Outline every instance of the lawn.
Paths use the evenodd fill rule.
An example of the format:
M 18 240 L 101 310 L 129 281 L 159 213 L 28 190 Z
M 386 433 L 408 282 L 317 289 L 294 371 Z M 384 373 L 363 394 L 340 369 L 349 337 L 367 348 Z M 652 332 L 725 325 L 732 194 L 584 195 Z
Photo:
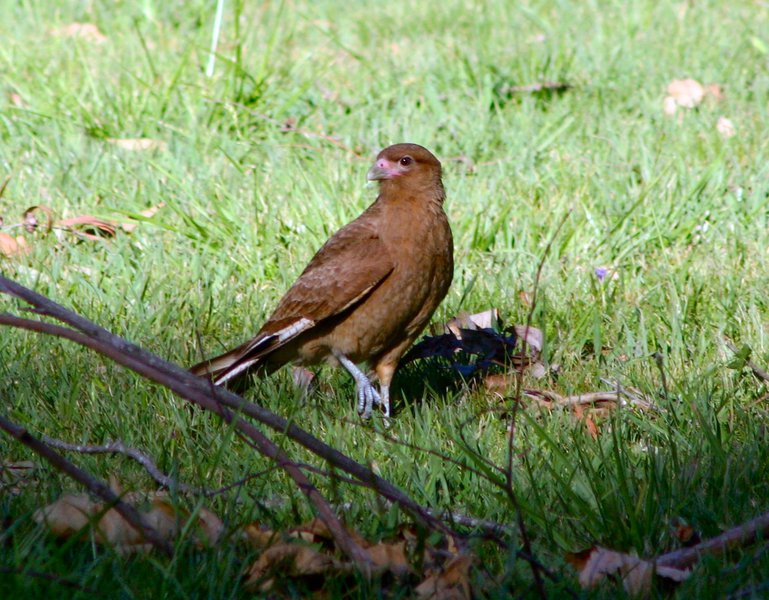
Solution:
M 567 396 L 628 386 L 655 404 L 655 410 L 621 409 L 580 420 L 568 409 L 541 410 L 510 388 L 500 395 L 463 381 L 438 359 L 411 363 L 396 375 L 395 417 L 389 430 L 356 418 L 353 380 L 343 371 L 321 369 L 319 393 L 303 399 L 287 369 L 254 384 L 245 397 L 284 416 L 396 484 L 421 505 L 509 525 L 507 550 L 472 537 L 473 587 L 479 596 L 535 596 L 530 565 L 520 555 L 519 519 L 524 523 L 536 559 L 558 577 L 545 583 L 548 594 L 615 598 L 617 586 L 583 592 L 565 554 L 596 545 L 651 558 L 681 546 L 676 527 L 685 522 L 706 539 L 768 511 L 767 382 L 753 375 L 745 359 L 769 365 L 769 33 L 769 6 L 759 2 L 476 2 L 452 0 L 442 3 L 305 1 L 224 3 L 215 59 L 210 55 L 216 2 L 0 2 L 0 182 L 10 177 L 0 200 L 3 232 L 25 238 L 25 252 L 0 257 L 2 273 L 168 360 L 187 366 L 252 336 L 326 237 L 360 213 L 377 195 L 364 176 L 379 149 L 402 140 L 422 144 L 441 158 L 455 245 L 455 282 L 433 321 L 497 307 L 506 324 L 530 323 L 544 332 L 544 378 L 524 373 L 521 386 Z M 5 328 L 0 336 L 1 412 L 35 433 L 86 445 L 117 439 L 152 456 L 161 469 L 188 484 L 217 489 L 271 466 L 217 418 L 89 351 L 65 341 Z M 5 465 L 31 459 L 39 464 L 30 483 L 0 490 L 0 594 L 11 598 L 62 595 L 127 597 L 248 597 L 240 574 L 259 553 L 232 541 L 204 551 L 183 543 L 172 561 L 155 554 L 126 558 L 88 542 L 55 540 L 32 520 L 34 510 L 80 487 L 3 435 L 0 456 Z M 310 519 L 313 510 L 288 476 L 273 470 L 211 500 L 180 493 L 178 502 L 190 508 L 204 504 L 221 516 L 231 532 L 255 521 L 281 531 Z M 707 557 L 674 593 L 679 597 L 760 597 L 769 584 L 769 560 L 761 544 Z M 365 489 L 309 473 L 348 525 L 372 541 L 393 535 L 410 519 Z M 55 220 L 87 215 L 137 227 L 102 240 L 84 239 L 61 229 L 11 227 L 34 205 L 48 206 Z M 138 464 L 121 456 L 66 454 L 98 478 L 116 477 L 125 490 L 152 491 L 158 487 Z M 685 77 L 713 86 L 697 106 L 664 113 L 667 85 Z M 356 579 L 354 585 L 328 582 L 330 595 L 409 597 L 408 586 Z M 515 419 L 511 476 L 515 502 L 485 476 L 479 456 L 505 467 L 511 414 Z M 327 466 L 280 435 L 270 434 L 297 461 Z M 22 314 L 20 302 L 0 295 L 0 311 Z M 72 589 L 28 571 L 55 574 L 82 587 Z

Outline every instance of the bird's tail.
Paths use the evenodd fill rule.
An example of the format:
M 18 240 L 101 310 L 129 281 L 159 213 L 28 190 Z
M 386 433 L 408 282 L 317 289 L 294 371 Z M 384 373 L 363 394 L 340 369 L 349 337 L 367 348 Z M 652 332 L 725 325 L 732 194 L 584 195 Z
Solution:
M 276 369 L 286 362 L 285 357 L 276 361 L 273 353 L 301 334 L 314 326 L 315 321 L 302 317 L 294 317 L 287 319 L 268 322 L 255 338 L 222 355 L 206 360 L 194 366 L 190 370 L 193 374 L 209 377 L 217 386 L 239 378 L 248 373 L 264 367 L 269 371 Z
M 209 377 L 217 386 L 239 378 L 247 373 L 257 369 L 265 362 L 266 352 L 259 352 L 258 346 L 255 350 L 253 340 L 242 345 L 221 355 L 207 359 L 191 367 L 190 371 L 195 375 Z

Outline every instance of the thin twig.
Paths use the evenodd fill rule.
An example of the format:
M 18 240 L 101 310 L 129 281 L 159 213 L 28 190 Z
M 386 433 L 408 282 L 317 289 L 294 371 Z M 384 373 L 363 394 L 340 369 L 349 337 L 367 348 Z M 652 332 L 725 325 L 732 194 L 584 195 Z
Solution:
M 211 386 L 208 382 L 171 363 L 167 362 L 113 334 L 50 300 L 4 277 L 0 277 L 0 290 L 21 299 L 35 307 L 37 311 L 53 317 L 78 329 L 87 335 L 66 328 L 6 315 L 0 315 L 0 323 L 53 334 L 66 338 L 91 348 L 146 377 L 164 385 L 180 396 L 218 414 L 231 421 L 234 416 L 225 412 L 223 407 L 235 410 L 262 423 L 293 440 L 331 464 L 366 484 L 371 489 L 400 505 L 407 512 L 430 528 L 442 531 L 461 543 L 461 536 L 429 513 L 398 488 L 369 469 L 290 422 L 265 408 L 247 401 L 226 389 Z M 276 459 L 285 469 L 291 466 L 283 460 L 285 455 L 255 427 L 237 418 L 235 422 L 237 428 L 250 437 L 259 439 L 267 455 Z M 327 504 L 314 488 L 299 486 L 307 493 L 319 512 L 329 518 Z M 333 514 L 337 527 L 328 527 L 333 532 L 342 526 Z M 351 549 L 340 543 L 340 547 L 346 553 Z M 294 474 L 304 476 L 299 469 L 293 469 Z M 326 504 L 323 513 L 317 504 Z
M 223 494 L 252 480 L 263 476 L 275 470 L 274 466 L 259 472 L 251 474 L 223 487 L 216 489 L 188 485 L 162 472 L 148 455 L 140 450 L 127 446 L 121 440 L 109 441 L 103 445 L 95 445 L 73 444 L 44 435 L 40 437 L 43 442 L 52 447 L 60 450 L 85 454 L 119 454 L 127 457 L 139 463 L 150 476 L 154 480 L 162 487 L 175 490 L 182 493 L 201 496 L 212 497 Z
M 753 544 L 759 539 L 765 539 L 769 534 L 769 511 L 749 521 L 732 528 L 715 537 L 688 548 L 683 548 L 660 556 L 655 559 L 655 563 L 659 566 L 665 566 L 679 568 L 686 568 L 691 566 L 703 556 L 707 555 L 720 554 L 728 550 Z
M 654 406 L 648 401 L 630 396 L 623 391 L 604 391 L 583 393 L 570 396 L 563 396 L 551 390 L 541 390 L 525 389 L 522 395 L 529 397 L 543 404 L 569 407 L 567 406 L 588 405 L 595 404 L 601 402 L 611 402 L 621 406 L 626 402 L 646 411 Z
M 0 428 L 26 446 L 59 470 L 64 473 L 113 506 L 117 512 L 149 542 L 158 549 L 169 556 L 173 554 L 172 546 L 160 534 L 134 507 L 122 501 L 118 495 L 105 483 L 95 478 L 66 459 L 47 445 L 33 436 L 25 429 L 4 416 L 0 415 Z
M 118 454 L 123 455 L 139 463 L 152 478 L 160 485 L 169 489 L 174 489 L 180 492 L 198 495 L 213 495 L 213 490 L 186 485 L 163 473 L 149 456 L 136 448 L 128 447 L 121 440 L 109 441 L 103 445 L 93 445 L 73 444 L 44 435 L 40 437 L 44 443 L 56 449 L 84 454 Z
M 769 373 L 760 367 L 753 361 L 751 359 L 747 359 L 745 363 L 752 371 L 757 378 L 766 382 L 769 382 Z M 726 340 L 726 345 L 732 352 L 737 353 L 738 351 L 737 347 L 729 340 Z
M 176 392 L 181 396 L 219 415 L 226 423 L 235 425 L 235 429 L 251 440 L 260 453 L 273 460 L 289 474 L 299 488 L 316 508 L 319 516 L 328 527 L 340 549 L 346 554 L 365 572 L 369 572 L 370 556 L 350 535 L 333 512 L 325 499 L 301 470 L 287 456 L 283 451 L 252 424 L 235 416 L 218 394 L 218 388 L 207 393 L 199 393 L 188 384 L 150 363 L 142 362 L 136 355 L 141 355 L 144 351 L 105 331 L 103 332 L 119 341 L 117 347 L 91 336 L 53 324 L 21 318 L 6 314 L 0 314 L 0 323 L 59 336 L 75 341 L 100 352 L 119 363 Z M 55 316 L 49 309 L 50 304 L 56 312 L 67 311 L 49 300 L 43 298 L 44 303 L 35 303 L 36 311 Z M 181 375 L 196 380 L 205 388 L 211 384 L 179 369 Z M 0 276 L 0 289 L 8 282 Z M 246 401 L 240 398 L 240 402 L 231 402 L 236 407 Z M 83 319 L 73 313 L 72 321 Z M 90 323 L 89 328 L 102 329 Z M 158 363 L 163 364 L 162 360 L 152 356 Z M 23 287 L 25 292 L 38 295 Z
M 516 372 L 516 384 L 515 395 L 509 423 L 505 491 L 515 511 L 517 522 L 521 537 L 522 547 L 525 555 L 533 559 L 528 561 L 539 596 L 545 600 L 547 596 L 542 578 L 539 562 L 534 560 L 535 557 L 523 515 L 523 511 L 513 486 L 513 472 L 514 442 L 518 412 L 522 403 L 522 372 Z M 536 308 L 539 285 L 543 268 L 554 242 L 571 213 L 570 209 L 562 217 L 547 244 L 538 264 L 535 276 L 530 309 L 529 309 L 523 336 L 525 340 L 532 324 L 534 312 Z

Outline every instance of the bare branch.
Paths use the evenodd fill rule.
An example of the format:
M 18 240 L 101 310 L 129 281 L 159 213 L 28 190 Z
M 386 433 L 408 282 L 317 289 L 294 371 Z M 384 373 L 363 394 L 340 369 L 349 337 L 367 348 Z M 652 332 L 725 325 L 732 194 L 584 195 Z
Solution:
M 173 554 L 172 547 L 145 519 L 134 507 L 122 501 L 118 495 L 113 492 L 107 484 L 95 478 L 69 461 L 53 450 L 46 444 L 31 435 L 22 427 L 0 415 L 0 428 L 29 448 L 59 470 L 83 485 L 93 493 L 114 506 L 115 510 L 149 542 L 158 549 L 169 556 Z
M 162 472 L 147 454 L 135 448 L 127 446 L 120 440 L 110 441 L 103 445 L 92 445 L 74 444 L 66 442 L 43 435 L 41 438 L 43 442 L 52 447 L 60 450 L 85 454 L 118 454 L 123 455 L 139 463 L 156 482 L 163 487 L 176 490 L 182 493 L 201 496 L 211 497 L 223 494 L 248 482 L 275 470 L 276 467 L 271 467 L 260 472 L 251 474 L 223 487 L 215 489 L 187 485 Z
M 728 550 L 751 545 L 759 539 L 765 539 L 769 534 L 769 511 L 747 522 L 730 529 L 715 537 L 688 548 L 684 548 L 659 556 L 655 561 L 658 566 L 665 566 L 679 568 L 689 567 L 698 561 L 703 556 L 707 555 L 720 554 Z
M 765 382 L 769 382 L 769 373 L 760 367 L 753 361 L 751 359 L 747 359 L 745 363 L 752 371 L 755 377 Z M 726 339 L 726 345 L 732 352 L 737 353 L 738 351 L 737 347 L 730 341 Z
M 288 437 L 341 470 L 351 475 L 378 493 L 396 503 L 427 526 L 445 532 L 461 542 L 461 536 L 428 512 L 399 489 L 367 468 L 278 415 L 225 389 L 213 386 L 207 381 L 134 345 L 40 295 L 4 277 L 0 277 L 0 291 L 17 297 L 32 305 L 38 313 L 53 317 L 76 328 L 80 332 L 51 324 L 17 318 L 11 315 L 0 315 L 0 323 L 43 332 L 66 338 L 93 349 L 134 371 L 169 388 L 178 395 L 221 416 L 254 441 L 266 455 L 274 459 L 289 472 L 314 505 L 323 520 L 330 519 L 332 523 L 326 523 L 334 535 L 347 535 L 325 501 L 296 466 L 291 463 L 280 449 L 251 424 L 233 415 L 228 409 L 233 409 L 262 423 Z M 342 540 L 338 540 L 341 548 L 351 556 L 358 553 Z
M 163 473 L 148 455 L 135 448 L 126 446 L 121 440 L 109 441 L 103 445 L 90 445 L 72 444 L 46 436 L 40 436 L 43 442 L 56 449 L 84 454 L 121 454 L 139 463 L 158 484 L 166 488 L 175 489 L 181 492 L 199 495 L 213 495 L 213 491 L 205 488 L 200 488 L 186 485 Z

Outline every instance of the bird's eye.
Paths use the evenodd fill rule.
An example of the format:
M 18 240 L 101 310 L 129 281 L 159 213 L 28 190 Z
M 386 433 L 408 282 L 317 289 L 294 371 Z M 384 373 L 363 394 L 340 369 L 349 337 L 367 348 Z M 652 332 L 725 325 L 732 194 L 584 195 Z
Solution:
M 399 161 L 402 166 L 406 166 L 410 165 L 413 161 L 412 157 L 407 156 L 403 156 Z

